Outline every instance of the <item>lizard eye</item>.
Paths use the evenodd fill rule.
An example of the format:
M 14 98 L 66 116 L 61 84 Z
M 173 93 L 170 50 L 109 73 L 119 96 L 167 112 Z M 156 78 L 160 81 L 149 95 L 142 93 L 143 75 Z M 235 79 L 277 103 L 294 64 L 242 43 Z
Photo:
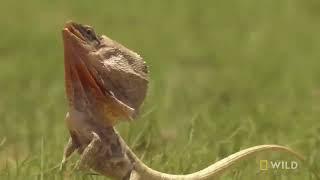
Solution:
M 97 44 L 98 44 L 99 46 L 100 42 L 96 34 L 95 35 L 95 31 L 89 26 L 83 26 L 81 30 L 79 31 L 82 31 L 83 36 L 89 41 L 92 43 Z
M 92 30 L 91 29 L 87 29 L 86 31 L 87 35 L 92 35 Z
M 87 28 L 85 31 L 87 38 L 91 40 L 97 40 L 97 36 L 92 28 Z

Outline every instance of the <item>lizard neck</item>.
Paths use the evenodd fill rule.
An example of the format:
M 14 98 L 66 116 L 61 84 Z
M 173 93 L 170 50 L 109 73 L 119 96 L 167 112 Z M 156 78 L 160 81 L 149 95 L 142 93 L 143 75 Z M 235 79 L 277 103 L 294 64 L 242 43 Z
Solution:
M 92 136 L 92 132 L 96 133 L 97 134 L 101 137 L 110 138 L 111 135 L 113 130 L 113 127 L 108 127 L 104 124 L 103 123 L 99 123 L 99 121 L 94 120 L 87 112 L 83 112 L 78 110 L 74 108 L 70 108 L 69 112 L 67 114 L 66 120 L 67 126 L 69 130 L 73 141 L 80 147 L 79 149 L 80 153 L 86 148 L 91 141 L 93 137 Z

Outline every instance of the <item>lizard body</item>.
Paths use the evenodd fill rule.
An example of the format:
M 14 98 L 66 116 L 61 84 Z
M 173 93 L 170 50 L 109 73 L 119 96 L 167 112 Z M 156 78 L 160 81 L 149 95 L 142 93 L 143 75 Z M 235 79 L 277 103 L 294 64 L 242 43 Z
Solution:
M 186 175 L 172 175 L 159 172 L 150 168 L 141 161 L 125 143 L 113 126 L 121 120 L 133 120 L 138 113 L 139 109 L 146 95 L 148 82 L 148 72 L 146 64 L 139 55 L 118 43 L 103 35 L 100 36 L 95 33 L 92 27 L 72 22 L 68 22 L 63 30 L 65 74 L 66 92 L 68 101 L 69 111 L 66 118 L 67 126 L 71 136 L 65 150 L 62 165 L 66 162 L 67 158 L 76 150 L 82 155 L 77 165 L 78 168 L 83 168 L 92 169 L 106 176 L 112 177 L 116 179 L 133 180 L 175 180 L 179 179 L 194 180 L 214 179 L 233 164 L 238 161 L 258 152 L 280 150 L 292 154 L 298 158 L 303 159 L 301 156 L 288 148 L 276 145 L 265 145 L 257 146 L 240 151 L 227 157 L 204 169 L 194 173 Z

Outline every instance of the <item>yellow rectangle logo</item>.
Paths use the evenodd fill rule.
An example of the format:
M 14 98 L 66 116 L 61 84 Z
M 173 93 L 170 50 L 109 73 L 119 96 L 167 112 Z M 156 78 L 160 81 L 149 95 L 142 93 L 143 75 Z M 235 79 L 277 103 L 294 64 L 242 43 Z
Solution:
M 260 170 L 264 171 L 268 170 L 268 161 L 266 160 L 260 160 Z

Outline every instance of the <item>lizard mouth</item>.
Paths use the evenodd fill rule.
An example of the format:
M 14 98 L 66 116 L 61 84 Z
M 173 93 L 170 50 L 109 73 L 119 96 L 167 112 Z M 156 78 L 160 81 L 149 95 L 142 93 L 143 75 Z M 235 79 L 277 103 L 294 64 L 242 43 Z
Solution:
M 71 36 L 72 36 L 78 40 L 83 41 L 85 42 L 86 40 L 82 34 L 80 33 L 79 28 L 81 27 L 80 24 L 70 21 L 68 22 L 67 22 L 63 30 L 64 35 L 65 34 L 67 33 Z
M 93 99 L 96 98 L 96 99 L 104 97 L 104 90 L 102 85 L 98 82 L 94 73 L 94 68 L 88 59 L 90 58 L 89 55 L 92 49 L 86 44 L 86 40 L 78 29 L 82 25 L 72 22 L 67 22 L 63 30 L 64 56 L 65 72 L 66 94 L 70 104 L 74 106 L 78 106 L 77 109 L 82 110 L 87 108 L 85 106 Z

